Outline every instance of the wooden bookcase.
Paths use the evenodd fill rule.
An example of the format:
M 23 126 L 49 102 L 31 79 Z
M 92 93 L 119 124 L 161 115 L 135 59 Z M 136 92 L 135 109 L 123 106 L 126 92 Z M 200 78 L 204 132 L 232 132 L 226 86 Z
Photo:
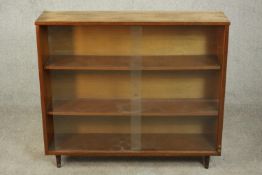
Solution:
M 221 147 L 225 90 L 228 37 L 230 23 L 222 12 L 141 12 L 137 11 L 127 12 L 96 12 L 45 12 L 35 21 L 36 27 L 43 125 L 45 155 L 56 155 L 57 167 L 61 167 L 61 155 L 78 156 L 198 156 L 203 158 L 204 166 L 208 168 L 210 156 L 221 155 Z

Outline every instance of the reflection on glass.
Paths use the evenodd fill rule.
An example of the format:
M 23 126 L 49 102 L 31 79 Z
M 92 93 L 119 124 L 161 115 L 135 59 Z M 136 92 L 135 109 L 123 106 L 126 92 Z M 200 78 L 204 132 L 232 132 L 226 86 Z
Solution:
M 54 142 L 50 147 L 56 150 L 111 150 L 115 151 L 160 150 L 180 151 L 187 150 L 215 150 L 215 144 L 218 109 L 218 85 L 220 64 L 218 58 L 218 54 L 221 31 L 221 27 L 199 26 L 184 27 L 180 26 L 89 26 L 59 27 L 53 26 L 48 28 L 48 39 L 50 56 L 45 68 L 50 70 L 52 103 L 50 105 L 49 115 L 53 116 L 54 124 Z

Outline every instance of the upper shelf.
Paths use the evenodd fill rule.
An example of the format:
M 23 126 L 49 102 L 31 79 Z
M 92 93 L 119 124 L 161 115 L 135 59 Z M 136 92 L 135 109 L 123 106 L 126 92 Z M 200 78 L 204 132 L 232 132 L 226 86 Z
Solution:
M 223 12 L 184 12 L 162 11 L 91 11 L 87 12 L 83 11 L 56 11 L 58 12 L 50 11 L 44 11 L 40 16 L 35 22 L 36 25 L 109 25 L 170 25 L 229 25 L 230 23 L 226 16 L 225 16 Z
M 216 70 L 220 69 L 220 65 L 216 56 L 142 56 L 141 59 L 137 57 L 127 56 L 71 56 L 73 55 L 67 56 L 63 56 L 50 56 L 45 66 L 45 69 L 56 70 L 137 70 L 135 69 L 144 70 Z

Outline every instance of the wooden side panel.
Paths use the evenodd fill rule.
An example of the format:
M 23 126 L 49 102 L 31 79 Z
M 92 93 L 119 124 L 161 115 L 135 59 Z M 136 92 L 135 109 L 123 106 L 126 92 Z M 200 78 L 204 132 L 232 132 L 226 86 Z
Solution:
M 54 129 L 53 126 L 53 119 L 52 117 L 47 115 L 47 111 L 51 103 L 52 98 L 51 89 L 51 84 L 50 77 L 48 72 L 44 71 L 44 63 L 47 61 L 49 52 L 48 45 L 48 29 L 49 28 L 45 27 L 36 26 L 37 43 L 38 55 L 38 60 L 39 76 L 40 84 L 41 104 L 42 110 L 43 130 L 44 137 L 45 151 L 46 155 L 48 151 L 48 146 L 53 140 Z
M 224 113 L 225 92 L 226 84 L 226 76 L 227 62 L 228 46 L 229 30 L 229 26 L 225 26 L 224 28 L 223 37 L 222 47 L 220 57 L 221 63 L 221 67 L 219 83 L 219 103 L 220 101 L 219 108 L 219 115 L 217 129 L 217 151 L 220 155 L 221 154 L 222 138 L 223 127 Z

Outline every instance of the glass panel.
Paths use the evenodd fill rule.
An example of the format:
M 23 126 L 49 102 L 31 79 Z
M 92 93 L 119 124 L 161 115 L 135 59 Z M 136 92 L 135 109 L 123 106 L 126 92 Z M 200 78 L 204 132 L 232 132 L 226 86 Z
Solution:
M 142 149 L 146 151 L 147 150 L 152 150 L 181 151 L 185 150 L 186 151 L 206 151 L 215 150 L 215 144 L 216 134 L 215 132 L 216 118 L 208 116 L 206 117 L 196 117 L 185 116 L 181 117 L 142 117 Z
M 130 70 L 131 84 L 131 150 L 141 150 L 141 80 L 142 70 L 141 72 L 142 64 L 142 57 L 140 53 L 140 50 L 142 46 L 141 40 L 142 36 L 142 27 L 136 26 L 135 26 L 131 28 L 132 38 L 132 53 L 131 57 L 130 66 L 131 72 Z
M 50 75 L 51 79 L 52 101 L 49 114 L 54 116 L 54 126 L 55 140 L 51 148 L 57 150 L 65 149 L 76 150 L 112 150 L 116 151 L 131 150 L 141 150 L 141 107 L 140 103 L 141 85 L 141 57 L 139 53 L 141 33 L 141 27 L 115 26 L 89 26 L 87 27 L 49 27 L 49 35 L 50 57 L 45 69 L 51 69 Z M 119 72 L 119 70 L 130 70 L 134 71 L 129 71 Z M 119 68 L 119 63 L 123 66 Z
M 44 68 L 50 70 L 52 98 L 49 113 L 54 119 L 54 142 L 50 148 L 57 150 L 65 149 L 84 150 L 113 150 L 117 151 L 136 150 L 213 150 L 215 143 L 216 116 L 218 115 L 218 85 L 220 65 L 220 50 L 218 46 L 221 39 L 222 28 L 205 26 L 85 26 L 54 26 L 48 28 L 49 58 Z
M 145 26 L 143 29 L 143 36 L 141 40 L 143 46 L 141 53 L 144 56 L 150 55 L 163 56 L 157 62 L 158 65 L 163 65 L 166 61 L 172 66 L 169 71 L 143 71 L 141 87 L 142 114 L 141 131 L 141 149 L 144 151 L 156 150 L 171 151 L 214 151 L 216 147 L 216 130 L 218 111 L 218 88 L 219 73 L 220 65 L 217 52 L 218 48 L 218 40 L 220 28 L 214 27 L 202 27 L 198 26 L 186 27 L 180 26 L 176 27 L 172 26 L 165 27 Z M 144 111 L 151 111 L 146 116 Z
M 122 151 L 131 149 L 130 136 L 130 117 L 122 117 L 108 116 L 104 117 L 100 116 L 99 117 L 81 116 L 57 116 L 54 117 L 55 135 L 55 141 L 53 145 L 51 145 L 51 149 L 58 150 L 77 150 L 84 151 L 82 150 L 99 151 Z
M 54 115 L 54 123 L 55 141 L 51 149 L 57 150 L 61 149 L 80 150 L 112 150 L 116 151 L 131 150 L 131 137 L 132 129 L 131 110 L 133 109 L 131 101 L 131 80 L 129 71 L 123 74 L 120 74 L 116 71 L 51 71 L 52 83 L 53 102 L 50 114 Z

